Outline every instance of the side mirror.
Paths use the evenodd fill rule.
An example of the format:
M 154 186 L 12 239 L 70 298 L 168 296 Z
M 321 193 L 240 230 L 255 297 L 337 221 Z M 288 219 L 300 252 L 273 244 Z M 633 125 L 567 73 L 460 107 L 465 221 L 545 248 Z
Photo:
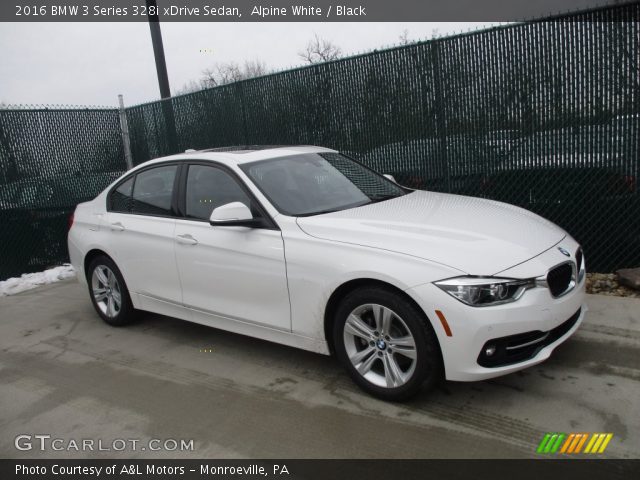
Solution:
M 241 202 L 232 202 L 213 209 L 210 219 L 210 224 L 213 226 L 239 226 L 253 228 L 263 226 L 263 220 L 260 218 L 254 218 L 249 208 Z
M 384 177 L 393 182 L 397 184 L 397 182 L 393 175 L 389 174 L 383 174 Z

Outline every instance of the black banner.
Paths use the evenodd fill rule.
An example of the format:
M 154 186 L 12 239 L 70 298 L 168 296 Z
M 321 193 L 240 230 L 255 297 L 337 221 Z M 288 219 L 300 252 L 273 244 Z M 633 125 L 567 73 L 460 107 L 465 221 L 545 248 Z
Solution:
M 7 0 L 0 3 L 0 22 L 100 22 L 147 21 L 148 14 L 157 15 L 160 21 L 185 22 L 203 21 L 208 22 L 379 22 L 396 21 L 419 22 L 448 21 L 477 21 L 482 22 L 519 21 L 594 7 L 591 0 L 507 0 L 396 0 L 392 1 L 382 0 L 240 0 L 159 0 L 150 12 L 144 0 Z M 614 0 L 602 0 L 599 5 L 618 3 Z
M 624 479 L 637 478 L 640 473 L 640 460 L 572 460 L 566 459 L 544 460 L 358 460 L 127 460 L 0 460 L 0 479 L 72 479 L 76 480 L 95 479 L 123 479 L 140 478 L 161 480 L 178 478 L 187 480 L 209 478 L 231 479 L 238 478 L 249 480 L 269 478 L 274 479 L 316 479 L 347 480 L 364 479 L 368 480 L 389 479 L 413 480 L 422 479 L 483 479 L 512 478 L 521 480 L 560 479 L 564 480 L 581 479 Z

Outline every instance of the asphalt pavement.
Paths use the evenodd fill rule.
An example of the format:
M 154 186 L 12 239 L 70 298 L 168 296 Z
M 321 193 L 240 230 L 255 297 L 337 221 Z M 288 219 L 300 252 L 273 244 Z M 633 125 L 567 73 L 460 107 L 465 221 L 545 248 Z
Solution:
M 145 314 L 136 324 L 123 328 L 109 327 L 94 313 L 85 288 L 73 279 L 0 299 L 0 458 L 449 458 L 532 458 L 545 432 L 610 432 L 614 435 L 602 458 L 640 458 L 640 299 L 588 295 L 589 312 L 583 326 L 544 363 L 521 372 L 493 380 L 470 383 L 445 382 L 440 388 L 402 404 L 387 403 L 368 396 L 354 385 L 335 359 L 153 314 Z M 82 450 L 82 440 L 94 440 L 93 447 Z M 54 450 L 50 441 L 60 439 Z M 182 440 L 185 448 L 175 448 Z

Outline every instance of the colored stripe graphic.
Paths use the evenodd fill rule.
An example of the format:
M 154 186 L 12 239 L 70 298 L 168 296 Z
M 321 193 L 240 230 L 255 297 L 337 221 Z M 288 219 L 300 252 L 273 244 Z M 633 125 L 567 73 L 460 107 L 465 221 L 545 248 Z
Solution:
M 575 434 L 573 433 L 571 433 L 568 437 L 563 446 L 560 452 L 561 453 L 566 453 L 568 448 L 573 441 L 574 437 L 575 439 Z
M 551 437 L 551 435 L 550 433 L 546 433 L 542 439 L 542 440 L 538 446 L 536 453 L 542 453 L 544 450 L 545 445 L 546 445 L 549 440 L 549 437 Z
M 584 444 L 589 436 L 589 435 L 585 433 L 586 434 L 582 434 L 582 436 L 574 452 L 575 454 L 580 453 L 582 449 Z
M 601 446 L 599 451 L 596 453 L 604 453 L 605 450 L 609 443 L 613 437 L 613 434 L 611 433 L 607 433 L 605 438 Z
M 576 434 L 573 441 L 568 450 L 568 453 L 573 454 L 576 448 L 577 448 L 578 444 L 582 439 L 583 434 Z
M 585 450 L 585 453 L 591 453 L 592 448 L 596 440 L 597 440 L 598 434 L 594 434 L 589 441 Z
M 589 453 L 594 454 L 599 453 L 603 453 L 608 445 L 613 436 L 613 433 L 597 433 L 599 434 L 594 434 L 587 447 L 587 449 L 585 449 L 585 453 Z
M 544 453 L 550 453 L 552 447 L 557 437 L 557 434 L 555 433 L 553 434 L 552 434 L 544 449 Z
M 547 433 L 543 438 L 537 449 L 537 453 L 556 453 L 562 442 L 567 435 L 563 433 Z
M 544 453 L 544 448 L 545 450 L 546 445 L 551 437 L 552 434 L 548 433 L 547 432 L 543 438 L 538 447 L 536 451 L 538 453 Z
M 560 433 L 557 438 L 553 446 L 550 451 L 550 453 L 556 453 L 558 450 L 563 440 L 566 436 L 564 433 Z
M 568 433 L 570 434 L 550 432 L 545 434 L 542 440 L 535 451 L 541 454 L 553 454 L 557 453 L 564 454 L 577 454 L 581 453 L 590 454 L 598 454 L 604 452 L 613 437 L 613 433 Z

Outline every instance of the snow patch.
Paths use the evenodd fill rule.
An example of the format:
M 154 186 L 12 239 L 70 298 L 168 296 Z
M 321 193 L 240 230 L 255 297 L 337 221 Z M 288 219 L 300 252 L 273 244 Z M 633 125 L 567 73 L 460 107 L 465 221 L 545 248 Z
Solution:
M 64 265 L 49 269 L 42 272 L 23 274 L 19 277 L 10 278 L 0 282 L 0 296 L 4 296 L 11 295 L 35 288 L 39 286 L 53 283 L 70 278 L 75 277 L 75 270 L 69 263 Z

